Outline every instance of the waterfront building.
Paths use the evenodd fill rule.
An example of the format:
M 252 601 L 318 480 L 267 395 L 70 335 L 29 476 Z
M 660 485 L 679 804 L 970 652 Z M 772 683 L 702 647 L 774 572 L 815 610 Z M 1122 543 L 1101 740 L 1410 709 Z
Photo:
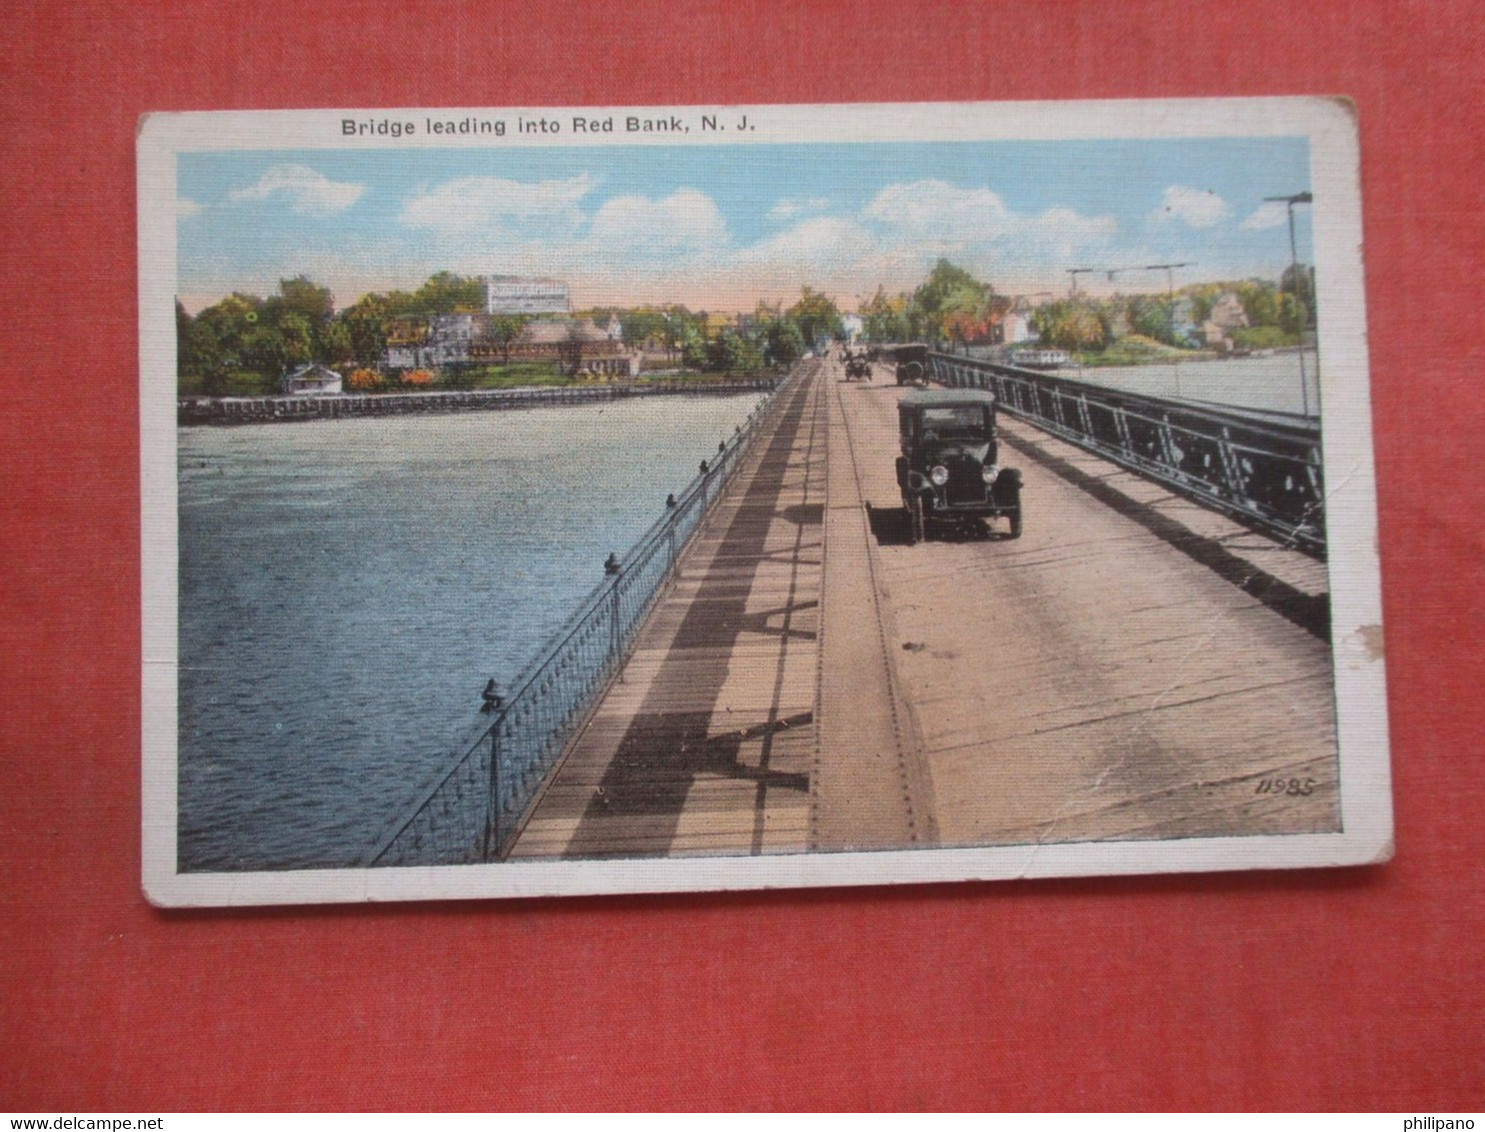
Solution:
M 504 275 L 481 276 L 485 291 L 485 309 L 487 314 L 516 315 L 567 314 L 570 310 L 570 298 L 568 285 L 561 281 L 543 278 L 528 278 Z
M 318 363 L 307 363 L 296 368 L 285 375 L 282 385 L 284 393 L 290 395 L 303 395 L 340 394 L 343 390 L 343 379 L 340 373 Z

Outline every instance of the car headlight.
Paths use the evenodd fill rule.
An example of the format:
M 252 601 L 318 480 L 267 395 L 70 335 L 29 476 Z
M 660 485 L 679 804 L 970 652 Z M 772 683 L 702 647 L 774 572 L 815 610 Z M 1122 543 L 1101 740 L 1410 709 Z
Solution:
M 990 464 L 984 466 L 982 470 L 982 480 L 987 485 L 993 485 L 1000 474 L 1000 470 L 996 464 Z
M 929 477 L 932 483 L 936 486 L 942 486 L 947 483 L 949 476 L 948 470 L 945 466 L 937 465 L 930 469 Z

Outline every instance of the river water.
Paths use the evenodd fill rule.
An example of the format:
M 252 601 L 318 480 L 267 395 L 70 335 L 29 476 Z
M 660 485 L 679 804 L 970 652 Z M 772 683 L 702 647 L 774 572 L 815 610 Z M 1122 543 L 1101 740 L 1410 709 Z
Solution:
M 681 490 L 760 400 L 749 395 L 648 398 L 559 408 L 179 430 L 180 681 L 178 858 L 181 871 L 353 866 L 422 782 L 449 757 L 451 742 L 474 716 L 489 676 L 509 683 L 603 576 L 602 561 L 610 551 L 624 552 L 662 512 L 666 493 Z
M 1066 368 L 1053 371 L 1056 375 L 1141 395 L 1196 400 L 1283 413 L 1319 415 L 1319 385 L 1316 353 L 1306 350 L 1303 361 L 1304 380 L 1301 384 L 1301 356 L 1296 350 L 1259 357 L 1226 358 L 1122 367 Z

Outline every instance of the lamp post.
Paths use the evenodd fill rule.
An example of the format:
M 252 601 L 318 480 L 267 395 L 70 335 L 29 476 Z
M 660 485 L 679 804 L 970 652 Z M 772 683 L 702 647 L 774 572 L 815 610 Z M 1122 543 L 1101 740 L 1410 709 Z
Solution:
M 1291 262 L 1295 301 L 1299 302 L 1299 275 L 1297 255 L 1297 246 L 1294 221 L 1294 205 L 1299 204 L 1312 204 L 1313 196 L 1311 192 L 1305 191 L 1285 196 L 1264 197 L 1265 201 L 1286 203 L 1288 227 L 1291 250 Z M 1299 328 L 1299 355 L 1303 414 L 1309 417 L 1307 380 L 1304 356 L 1305 349 L 1303 324 Z
M 1189 261 L 1177 263 L 1164 263 L 1147 265 L 1136 267 L 1110 269 L 1107 275 L 1111 283 L 1117 274 L 1131 272 L 1166 271 L 1168 290 L 1167 297 L 1167 319 L 1171 336 L 1174 340 L 1174 292 L 1173 273 L 1175 269 L 1196 266 L 1194 262 Z M 1174 377 L 1175 397 L 1181 397 L 1179 362 L 1181 358 L 1177 354 L 1172 361 Z

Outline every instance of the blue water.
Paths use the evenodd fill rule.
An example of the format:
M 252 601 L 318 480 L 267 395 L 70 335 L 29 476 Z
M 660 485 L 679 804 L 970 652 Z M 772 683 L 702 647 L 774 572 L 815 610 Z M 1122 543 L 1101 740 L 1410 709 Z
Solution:
M 759 401 L 758 396 L 671 397 L 519 411 L 179 430 L 180 597 L 179 864 L 183 871 L 353 866 L 421 783 L 449 757 L 455 736 L 472 720 L 489 677 L 510 681 L 602 577 L 605 555 L 626 550 L 661 513 L 667 492 L 678 492 Z

